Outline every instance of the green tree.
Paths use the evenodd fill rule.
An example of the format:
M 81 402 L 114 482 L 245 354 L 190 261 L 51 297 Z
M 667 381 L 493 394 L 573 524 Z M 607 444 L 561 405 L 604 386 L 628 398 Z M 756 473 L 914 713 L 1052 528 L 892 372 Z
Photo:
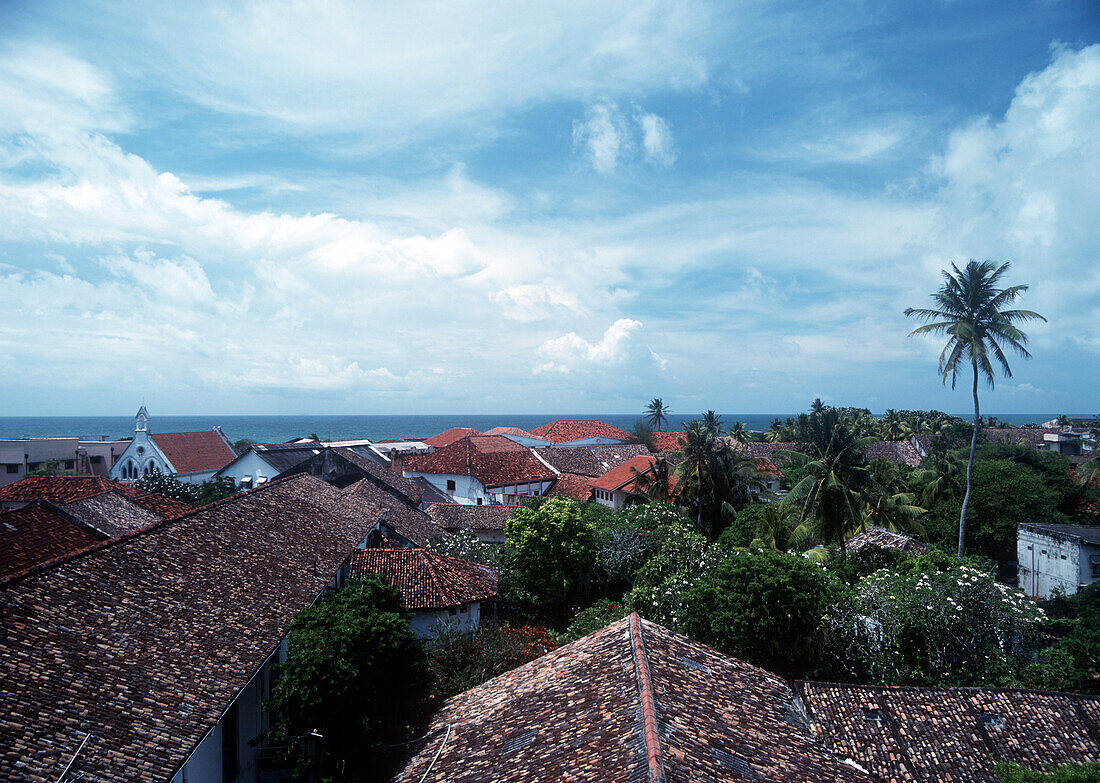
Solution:
M 505 531 L 506 542 L 501 555 L 504 566 L 517 589 L 518 608 L 525 616 L 554 623 L 568 619 L 570 602 L 587 588 L 595 565 L 595 529 L 584 518 L 580 504 L 571 498 L 556 495 L 537 506 L 521 506 L 506 524 Z
M 727 441 L 719 437 L 698 419 L 688 424 L 680 441 L 679 463 L 674 470 L 677 480 L 677 502 L 692 512 L 698 531 L 713 540 L 734 517 L 737 510 L 752 502 L 753 496 L 763 488 L 764 484 L 757 472 L 754 460 L 733 449 Z
M 668 421 L 668 416 L 671 412 L 670 408 L 664 404 L 662 398 L 654 398 L 646 407 L 647 420 L 651 426 L 655 427 L 658 431 L 662 431 L 663 427 Z
M 744 422 L 737 421 L 732 423 L 728 429 L 728 434 L 731 439 L 739 443 L 745 443 L 748 439 L 748 434 Z
M 842 589 L 838 580 L 823 569 L 802 557 L 772 550 L 733 552 L 711 570 L 702 574 L 683 597 L 682 629 L 686 633 L 729 654 L 788 677 L 800 677 L 816 669 L 822 641 L 821 622 L 826 611 L 834 602 Z
M 966 492 L 960 510 L 958 552 L 960 558 L 965 550 L 968 507 L 973 485 L 972 476 L 974 457 L 981 421 L 978 392 L 979 376 L 983 377 L 992 390 L 995 376 L 994 361 L 998 363 L 1004 376 L 1012 377 L 1011 370 L 1002 343 L 1024 358 L 1031 358 L 1025 347 L 1029 338 L 1016 324 L 1046 318 L 1030 310 L 1003 310 L 1029 287 L 1022 285 L 999 288 L 1000 279 L 1011 265 L 1007 263 L 997 266 L 991 261 L 976 262 L 972 259 L 962 271 L 952 263 L 953 272 L 943 271 L 944 285 L 933 295 L 935 308 L 907 308 L 904 315 L 930 322 L 913 330 L 910 335 L 925 334 L 947 335 L 949 339 L 940 356 L 939 369 L 944 385 L 950 377 L 953 390 L 959 371 L 968 363 L 972 370 L 972 393 L 974 405 L 974 423 L 966 475 Z
M 916 471 L 915 479 L 918 483 L 921 501 L 925 508 L 930 508 L 943 502 L 957 497 L 960 493 L 962 472 L 960 462 L 952 452 L 931 456 L 929 466 Z
M 278 716 L 276 735 L 287 742 L 317 731 L 323 738 L 326 763 L 323 773 L 355 781 L 378 771 L 383 744 L 408 738 L 407 726 L 416 718 L 428 673 L 424 648 L 409 628 L 399 593 L 373 577 L 327 593 L 321 602 L 300 612 L 292 622 L 288 638 L 287 660 L 272 694 L 271 705 Z
M 703 426 L 712 432 L 717 436 L 722 434 L 723 424 L 721 416 L 712 410 L 708 410 L 699 418 Z
M 1068 763 L 1049 767 L 1044 770 L 1035 770 L 1010 762 L 1001 762 L 996 765 L 996 773 L 1001 783 L 1100 783 L 1100 764 L 1094 762 L 1084 763 Z
M 634 424 L 631 431 L 634 441 L 644 446 L 651 452 L 656 452 L 657 450 L 653 435 L 652 429 L 647 421 L 643 419 L 639 419 Z

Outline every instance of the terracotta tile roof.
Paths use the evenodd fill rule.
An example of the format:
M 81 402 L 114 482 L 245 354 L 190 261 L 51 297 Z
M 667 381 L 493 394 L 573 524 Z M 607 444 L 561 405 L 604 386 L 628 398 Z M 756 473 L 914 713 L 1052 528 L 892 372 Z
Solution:
M 632 485 L 638 474 L 648 472 L 657 461 L 657 457 L 651 456 L 638 456 L 623 464 L 591 482 L 592 487 L 610 491 L 620 490 L 628 485 Z
M 404 471 L 426 473 L 471 476 L 478 479 L 486 487 L 551 480 L 555 477 L 554 472 L 536 458 L 530 450 L 502 436 L 484 436 L 478 435 L 465 437 L 431 454 L 413 456 L 406 459 L 403 466 Z
M 351 563 L 351 577 L 357 578 L 376 573 L 388 584 L 400 590 L 406 609 L 415 610 L 451 608 L 476 601 L 491 599 L 496 596 L 498 576 L 495 569 L 473 562 L 440 555 L 418 548 L 375 548 L 355 551 Z
M 900 441 L 878 441 L 867 444 L 863 450 L 869 460 L 876 460 L 880 459 L 892 462 L 905 464 L 911 467 L 919 467 L 922 457 L 914 445 L 908 439 Z
M 172 433 L 152 433 L 150 436 L 158 448 L 170 462 L 177 474 L 210 471 L 216 471 L 233 461 L 237 456 L 218 429 L 209 431 Z
M 582 501 L 588 501 L 592 499 L 592 477 L 584 475 L 562 472 L 558 477 L 553 488 L 549 494 L 569 496 Z
M 425 510 L 438 526 L 448 531 L 463 530 L 504 530 L 506 522 L 513 517 L 517 507 L 502 505 L 474 505 L 450 503 L 430 503 Z
M 87 527 L 55 505 L 45 501 L 36 501 L 20 509 L 0 512 L 0 579 L 4 579 L 27 569 L 83 549 L 106 538 L 104 534 Z
M 386 466 L 361 455 L 352 448 L 342 447 L 337 447 L 330 450 L 332 454 L 342 459 L 363 473 L 365 478 L 391 492 L 401 495 L 411 504 L 415 506 L 419 504 L 424 494 L 424 488 L 418 483 L 397 474 Z
M 113 490 L 125 495 L 135 496 L 143 493 L 127 485 L 97 476 L 30 476 L 0 489 L 0 501 L 9 502 L 29 502 L 40 499 L 60 503 L 68 502 Z
M 1015 762 L 1034 769 L 1069 762 L 1100 761 L 1100 699 L 1080 695 L 1006 689 L 882 687 L 804 682 L 797 684 L 814 725 L 823 742 L 840 755 L 851 758 L 884 783 L 908 781 L 955 781 L 959 783 L 997 783 L 994 765 L 999 760 Z
M 536 439 L 540 438 L 527 431 L 514 427 L 502 427 L 495 427 L 484 433 L 486 435 L 513 435 Z
M 586 438 L 601 437 L 614 439 L 626 442 L 633 439 L 633 435 L 619 428 L 598 420 L 556 420 L 531 430 L 534 436 L 548 440 L 554 443 L 565 443 Z
M 646 455 L 650 453 L 644 445 L 636 444 L 620 445 L 567 447 L 557 448 L 538 448 L 534 449 L 541 459 L 561 473 L 571 473 L 594 477 L 598 477 L 640 455 Z
M 1044 442 L 1044 434 L 1061 433 L 1061 429 L 1055 428 L 992 428 L 984 427 L 980 430 L 989 443 L 1015 445 L 1024 445 L 1036 448 L 1040 447 Z
M 657 452 L 678 451 L 682 448 L 679 441 L 685 436 L 685 431 L 656 431 L 651 433 L 653 440 Z
M 153 493 L 134 495 L 134 501 L 164 518 L 172 518 L 193 511 L 195 507 L 187 503 Z
M 925 433 L 919 433 L 912 436 L 910 440 L 915 442 L 915 446 L 919 449 L 917 450 L 927 456 L 931 451 L 931 445 L 935 436 L 933 434 Z
M 64 560 L 0 583 L 0 610 L 5 618 L 0 650 L 0 779 L 57 780 L 86 733 L 91 736 L 69 771 L 70 777 L 104 782 L 169 779 L 281 642 L 295 613 L 310 605 L 376 522 L 335 488 L 309 476 L 297 476 L 219 501 L 186 515 L 101 544 Z
M 112 537 L 141 528 L 161 520 L 165 517 L 145 507 L 142 503 L 115 491 L 111 491 L 64 504 L 64 509 L 68 512 L 107 537 Z M 188 506 L 187 511 L 193 511 L 194 507 Z
M 768 459 L 776 465 L 781 468 L 789 461 L 776 454 L 777 451 L 792 451 L 804 453 L 808 452 L 808 444 L 793 442 L 749 442 L 742 444 L 730 439 L 730 443 L 735 449 L 742 450 L 750 457 Z
M 402 783 L 432 782 L 567 780 L 606 783 L 770 780 L 791 783 L 826 781 L 869 783 L 871 779 L 822 746 L 813 735 L 789 687 L 779 678 L 633 615 L 446 701 L 432 721 L 430 736 L 395 780 Z
M 437 448 L 442 448 L 468 436 L 482 434 L 477 430 L 472 428 L 460 427 L 456 427 L 447 430 L 432 437 L 423 440 L 424 443 Z
M 912 556 L 923 556 L 929 552 L 928 545 L 911 536 L 891 531 L 881 527 L 870 526 L 846 541 L 845 545 L 848 552 L 856 552 L 868 545 L 872 545 L 890 549 L 895 549 Z
M 383 513 L 382 521 L 391 533 L 415 546 L 424 547 L 431 538 L 445 534 L 443 529 L 434 523 L 426 513 L 411 505 L 399 494 L 388 490 L 365 478 L 343 490 L 348 496 L 377 508 Z

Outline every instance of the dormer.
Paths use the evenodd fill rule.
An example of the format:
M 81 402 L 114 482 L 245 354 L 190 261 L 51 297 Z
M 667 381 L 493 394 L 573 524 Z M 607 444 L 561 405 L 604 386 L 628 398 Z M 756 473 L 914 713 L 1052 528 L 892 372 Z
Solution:
M 135 432 L 149 432 L 149 415 L 146 408 L 143 404 L 135 416 Z

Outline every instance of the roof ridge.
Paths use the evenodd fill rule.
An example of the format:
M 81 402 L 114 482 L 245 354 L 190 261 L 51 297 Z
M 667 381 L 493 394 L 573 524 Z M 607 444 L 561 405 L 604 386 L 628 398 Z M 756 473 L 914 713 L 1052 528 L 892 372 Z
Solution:
M 651 783 L 664 783 L 666 777 L 661 758 L 661 750 L 657 727 L 656 711 L 651 676 L 643 638 L 640 618 L 637 612 L 633 612 L 630 617 L 630 638 L 643 720 L 643 738 L 646 748 L 648 768 L 647 780 Z
M 38 564 L 4 578 L 0 579 L 0 588 L 7 587 L 39 572 L 55 566 L 113 546 L 192 517 L 200 512 L 222 505 L 248 495 L 259 492 L 274 485 L 283 483 L 306 474 L 297 474 L 266 482 L 259 487 L 234 494 L 196 508 L 192 511 L 155 521 L 147 525 L 104 540 L 80 549 Z

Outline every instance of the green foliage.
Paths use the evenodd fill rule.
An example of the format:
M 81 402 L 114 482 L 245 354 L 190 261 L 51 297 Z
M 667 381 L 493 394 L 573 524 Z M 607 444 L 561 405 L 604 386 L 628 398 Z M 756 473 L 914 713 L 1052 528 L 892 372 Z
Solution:
M 646 447 L 649 451 L 654 452 L 657 450 L 653 436 L 653 430 L 649 422 L 643 419 L 639 419 L 634 424 L 631 431 L 634 441 Z
M 1058 510 L 1058 497 L 1056 492 L 1045 484 L 1039 474 L 1027 465 L 1008 459 L 983 459 L 975 462 L 973 470 L 973 488 L 968 513 L 967 549 L 994 559 L 1003 566 L 1016 558 L 1016 537 L 1018 523 L 1064 523 L 1068 521 Z M 926 519 L 929 541 L 948 548 L 957 537 L 961 499 L 950 499 L 938 505 Z
M 288 656 L 272 694 L 271 706 L 278 715 L 277 736 L 287 741 L 317 730 L 323 737 L 330 774 L 340 772 L 347 779 L 358 779 L 379 763 L 382 744 L 407 738 L 408 724 L 421 704 L 418 684 L 426 682 L 428 671 L 423 646 L 409 629 L 398 592 L 373 577 L 326 594 L 321 602 L 300 612 L 293 620 L 288 638 Z
M 233 442 L 232 447 L 235 452 L 238 456 L 244 453 L 252 445 L 256 444 L 257 441 L 247 438 L 243 438 Z
M 694 583 L 698 577 L 722 558 L 725 554 L 709 547 L 705 538 L 685 525 L 675 524 L 661 529 L 659 550 L 637 571 L 634 586 L 625 599 L 629 606 L 646 618 L 670 628 L 678 629 L 683 595 Z
M 1039 651 L 1036 661 L 1023 667 L 1020 676 L 1022 683 L 1029 688 L 1056 691 L 1069 691 L 1078 687 L 1083 678 L 1072 653 L 1064 647 L 1052 646 Z
M 501 563 L 509 585 L 511 609 L 519 616 L 554 624 L 567 618 L 569 604 L 587 589 L 595 564 L 595 529 L 584 518 L 580 504 L 571 498 L 555 496 L 537 506 L 529 505 L 521 506 L 506 524 L 506 543 L 501 553 Z
M 1055 452 L 1033 448 L 1029 446 L 998 444 L 992 444 L 979 447 L 976 451 L 976 460 L 1007 459 L 1029 468 L 1054 494 L 1055 504 L 1062 513 L 1071 513 L 1074 509 L 1082 496 L 1081 488 L 1073 479 L 1071 473 L 1072 465 L 1064 456 Z
M 913 558 L 896 549 L 871 545 L 866 545 L 854 552 L 848 553 L 846 557 L 833 557 L 826 564 L 826 568 L 846 584 L 853 585 L 863 578 L 883 569 L 895 571 Z
M 1035 663 L 1024 670 L 1021 677 L 1029 686 L 1068 691 L 1088 690 L 1095 677 L 1100 676 L 1100 581 L 1083 588 L 1066 601 L 1070 615 L 1069 619 L 1048 623 L 1048 628 L 1059 633 L 1060 637 L 1050 646 L 1041 651 Z
M 971 566 L 959 566 L 943 571 L 922 569 L 936 566 L 934 561 L 924 561 L 907 573 L 880 571 L 860 580 L 854 590 L 830 608 L 826 623 L 829 658 L 835 668 L 834 676 L 869 684 L 987 686 L 1013 684 L 1016 668 L 1027 659 L 1044 613 L 1025 596 Z
M 428 650 L 433 695 L 440 699 L 444 699 L 474 687 L 543 655 L 556 646 L 553 636 L 545 628 L 528 626 L 518 627 L 486 625 L 474 634 L 446 626 Z
M 68 475 L 75 475 L 75 471 L 65 469 L 62 461 L 54 459 L 46 461 L 42 467 L 36 470 L 27 472 L 26 476 L 45 476 Z
M 454 534 L 436 536 L 428 542 L 427 549 L 438 554 L 479 563 L 496 568 L 499 564 L 500 545 L 482 541 L 470 531 L 464 529 Z
M 788 677 L 802 676 L 815 668 L 821 644 L 821 619 L 842 590 L 840 583 L 822 568 L 802 557 L 771 550 L 731 553 L 711 569 L 701 575 L 683 597 L 682 629 L 690 635 L 727 653 Z
M 237 493 L 237 488 L 233 480 L 223 477 L 198 484 L 190 484 L 182 482 L 172 476 L 165 475 L 155 470 L 134 482 L 134 487 L 143 491 L 158 494 L 199 507 Z
M 670 408 L 664 404 L 661 398 L 654 398 L 647 406 L 645 410 L 646 420 L 651 426 L 661 432 L 668 421 L 668 416 L 671 412 Z
M 577 613 L 570 622 L 561 638 L 563 643 L 570 642 L 588 635 L 624 617 L 629 613 L 629 609 L 623 604 L 604 598 L 597 601 L 589 607 Z
M 766 504 L 754 503 L 747 506 L 739 511 L 733 521 L 718 537 L 717 544 L 724 549 L 745 548 L 749 547 L 757 536 L 759 527 L 766 515 Z
M 1032 770 L 1014 763 L 1002 762 L 996 765 L 996 773 L 1001 783 L 1100 783 L 1100 764 L 1094 763 L 1069 763 L 1051 767 L 1043 771 Z

